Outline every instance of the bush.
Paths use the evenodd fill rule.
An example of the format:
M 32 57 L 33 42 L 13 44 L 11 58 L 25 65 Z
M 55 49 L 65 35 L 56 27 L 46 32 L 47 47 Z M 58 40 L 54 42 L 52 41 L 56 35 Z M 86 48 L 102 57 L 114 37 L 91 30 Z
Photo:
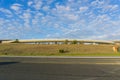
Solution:
M 12 43 L 19 43 L 19 40 L 17 39 Z
M 68 42 L 70 41 L 66 40 L 65 39 L 64 44 L 68 44 Z
M 70 51 L 62 49 L 61 49 L 60 48 L 59 53 L 66 53 Z
M 77 40 L 74 40 L 70 43 L 74 44 L 77 44 Z
M 65 50 L 64 49 L 60 49 L 59 52 L 60 53 L 65 53 Z

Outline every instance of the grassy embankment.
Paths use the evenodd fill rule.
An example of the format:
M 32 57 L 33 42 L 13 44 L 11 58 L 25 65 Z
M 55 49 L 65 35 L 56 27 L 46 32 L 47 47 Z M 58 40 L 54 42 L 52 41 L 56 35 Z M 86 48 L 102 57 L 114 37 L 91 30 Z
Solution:
M 12 56 L 10 55 L 19 56 L 120 56 L 120 54 L 118 53 L 114 53 L 112 49 L 112 46 L 114 45 L 81 45 L 75 44 L 67 45 L 63 44 L 65 45 L 48 45 L 32 44 L 18 44 L 12 43 L 14 44 L 0 44 L 0 55 L 8 55 Z M 60 50 L 64 50 L 63 54 L 61 51 L 60 53 Z

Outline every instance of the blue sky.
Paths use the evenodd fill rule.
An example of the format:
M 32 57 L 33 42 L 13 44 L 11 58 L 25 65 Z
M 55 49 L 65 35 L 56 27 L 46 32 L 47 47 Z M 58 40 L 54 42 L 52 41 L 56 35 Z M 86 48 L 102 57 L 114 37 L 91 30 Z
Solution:
M 116 40 L 120 39 L 120 0 L 0 0 L 0 39 L 47 39 L 51 38 L 64 39 L 87 39 L 106 40 Z

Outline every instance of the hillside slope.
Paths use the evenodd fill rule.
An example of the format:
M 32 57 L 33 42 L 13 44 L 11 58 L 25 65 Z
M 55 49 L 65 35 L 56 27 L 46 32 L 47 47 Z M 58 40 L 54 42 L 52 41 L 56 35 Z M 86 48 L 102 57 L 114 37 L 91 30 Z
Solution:
M 0 44 L 0 54 L 3 55 L 47 55 L 62 54 L 74 54 L 72 55 L 77 54 L 94 54 L 92 53 L 97 54 L 114 54 L 113 49 L 112 51 L 112 46 L 114 45 L 79 45 L 75 44 L 67 45 L 48 45 L 32 44 Z M 60 53 L 59 50 L 63 50 L 65 51 L 64 53 Z

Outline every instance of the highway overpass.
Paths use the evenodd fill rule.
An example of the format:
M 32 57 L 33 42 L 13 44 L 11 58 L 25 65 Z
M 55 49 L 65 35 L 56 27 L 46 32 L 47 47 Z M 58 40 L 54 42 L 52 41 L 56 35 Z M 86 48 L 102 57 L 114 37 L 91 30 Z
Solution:
M 29 39 L 25 40 L 19 40 L 19 43 L 23 43 L 34 44 L 73 44 L 71 43 L 75 44 L 73 43 L 78 44 L 115 44 L 115 42 L 114 41 L 100 40 L 88 40 L 74 39 Z M 15 40 L 0 40 L 0 43 L 11 43 L 15 42 Z
M 0 43 L 10 43 L 14 41 L 12 40 L 6 39 L 2 39 L 1 38 Z
M 36 44 L 72 44 L 74 42 L 76 44 L 114 44 L 114 42 L 113 41 L 99 40 L 87 40 L 73 39 L 31 39 L 27 40 L 19 40 L 20 43 L 29 43 L 33 44 L 31 43 Z

